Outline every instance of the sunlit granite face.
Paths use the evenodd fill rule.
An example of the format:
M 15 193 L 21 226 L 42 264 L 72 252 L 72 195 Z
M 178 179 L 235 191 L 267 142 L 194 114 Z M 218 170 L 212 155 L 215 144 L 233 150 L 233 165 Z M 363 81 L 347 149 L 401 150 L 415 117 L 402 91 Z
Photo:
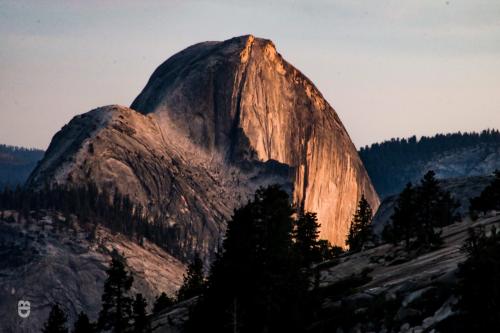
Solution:
M 250 35 L 231 39 L 223 42 L 209 42 L 197 44 L 171 57 L 155 71 L 147 85 L 131 106 L 134 110 L 157 117 L 161 127 L 171 124 L 188 136 L 191 141 L 208 151 L 222 153 L 228 162 L 237 165 L 253 160 L 262 161 L 275 160 L 291 167 L 294 186 L 294 202 L 307 210 L 317 212 L 321 225 L 321 237 L 343 246 L 351 218 L 361 194 L 365 194 L 374 209 L 379 205 L 379 199 L 359 158 L 355 148 L 336 113 L 309 79 L 282 58 L 271 41 L 254 37 Z

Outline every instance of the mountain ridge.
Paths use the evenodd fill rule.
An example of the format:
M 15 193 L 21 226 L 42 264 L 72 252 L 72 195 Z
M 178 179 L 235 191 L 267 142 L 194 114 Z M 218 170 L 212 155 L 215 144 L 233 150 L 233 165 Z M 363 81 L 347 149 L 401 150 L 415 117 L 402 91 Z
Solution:
M 28 185 L 35 188 L 52 183 L 76 185 L 95 181 L 99 188 L 113 188 L 143 206 L 151 213 L 160 215 L 172 228 L 179 253 L 184 259 L 196 252 L 207 254 L 216 252 L 228 218 L 233 210 L 248 198 L 258 187 L 276 183 L 285 187 L 292 196 L 297 209 L 316 212 L 321 223 L 321 237 L 343 247 L 352 216 L 360 197 L 363 193 L 375 210 L 379 200 L 355 148 L 337 114 L 309 79 L 282 58 L 271 41 L 247 35 L 220 42 L 200 43 L 183 50 L 169 58 L 155 70 L 145 87 L 129 108 L 110 105 L 76 117 L 55 136 L 44 159 L 30 177 Z
M 435 135 L 430 137 L 425 136 L 417 140 L 416 136 L 400 139 L 393 139 L 360 148 L 360 155 L 381 198 L 400 192 L 408 182 L 416 182 L 429 170 L 435 171 L 438 178 L 442 179 L 489 175 L 500 166 L 500 132 L 496 130 L 484 130 L 480 132 L 461 132 Z
M 0 144 L 0 190 L 7 186 L 13 188 L 19 185 L 23 185 L 26 180 L 32 171 L 36 166 L 37 162 L 43 157 L 44 151 L 40 149 L 15 146 L 10 145 Z

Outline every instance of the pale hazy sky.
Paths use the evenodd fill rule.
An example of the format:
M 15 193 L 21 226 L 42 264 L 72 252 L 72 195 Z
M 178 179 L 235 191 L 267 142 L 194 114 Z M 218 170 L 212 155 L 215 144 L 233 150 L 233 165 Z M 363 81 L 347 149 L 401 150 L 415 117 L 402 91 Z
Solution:
M 110 104 L 130 105 L 156 67 L 174 53 L 194 43 L 209 40 L 221 40 L 245 34 L 272 39 L 283 56 L 312 80 L 337 111 L 357 146 L 395 137 L 500 127 L 500 0 L 359 1 L 353 0 L 331 1 L 213 1 L 99 1 L 95 0 L 75 1 L 8 1 L 0 0 L 0 143 L 46 148 L 53 134 L 74 116 L 99 106 Z

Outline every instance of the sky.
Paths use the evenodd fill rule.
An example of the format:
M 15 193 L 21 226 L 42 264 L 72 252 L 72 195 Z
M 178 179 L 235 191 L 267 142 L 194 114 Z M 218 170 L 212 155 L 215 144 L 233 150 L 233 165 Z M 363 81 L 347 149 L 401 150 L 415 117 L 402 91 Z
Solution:
M 273 40 L 279 52 L 291 63 L 311 79 L 338 113 L 357 147 L 394 137 L 500 128 L 500 0 L 449 0 L 393 1 L 383 0 L 293 1 L 277 0 L 255 1 L 203 0 L 128 1 L 92 0 L 78 1 L 0 0 L 0 143 L 45 149 L 56 132 L 74 116 L 100 106 L 111 104 L 129 105 L 142 89 L 155 68 L 172 55 L 194 43 L 210 40 L 223 40 L 236 36 L 249 34 Z

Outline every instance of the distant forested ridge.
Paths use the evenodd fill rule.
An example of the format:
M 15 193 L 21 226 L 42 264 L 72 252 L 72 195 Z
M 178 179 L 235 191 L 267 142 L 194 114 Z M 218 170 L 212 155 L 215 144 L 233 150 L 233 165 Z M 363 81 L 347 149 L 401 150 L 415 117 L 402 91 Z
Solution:
M 35 167 L 37 163 L 44 155 L 44 151 L 39 149 L 31 149 L 0 144 L 0 190 L 4 188 L 5 186 L 14 187 L 18 185 L 22 185 Z
M 485 130 L 480 132 L 440 134 L 430 137 L 424 136 L 419 139 L 415 136 L 401 139 L 397 138 L 363 147 L 359 152 L 366 168 L 377 191 L 381 197 L 397 193 L 410 181 L 414 182 L 429 170 L 434 170 L 438 178 L 448 178 L 484 175 L 489 174 L 500 167 L 500 130 Z

